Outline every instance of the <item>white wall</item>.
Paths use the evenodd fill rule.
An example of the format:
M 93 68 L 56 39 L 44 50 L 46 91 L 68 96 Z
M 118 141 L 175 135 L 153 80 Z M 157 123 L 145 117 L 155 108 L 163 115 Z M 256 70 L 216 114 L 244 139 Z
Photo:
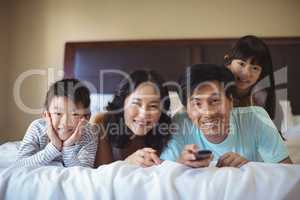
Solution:
M 299 9 L 300 1 L 294 0 L 271 0 L 263 1 L 255 0 L 251 1 L 239 0 L 216 1 L 202 0 L 154 0 L 150 1 L 142 0 L 40 0 L 10 0 L 10 26 L 9 33 L 10 37 L 9 50 L 9 71 L 8 82 L 9 86 L 8 115 L 8 125 L 9 129 L 4 138 L 8 139 L 21 139 L 30 121 L 39 116 L 23 112 L 14 101 L 12 90 L 17 77 L 22 73 L 30 69 L 46 69 L 53 66 L 55 72 L 62 69 L 63 61 L 64 45 L 66 41 L 101 40 L 138 39 L 179 38 L 205 38 L 228 37 L 239 37 L 246 34 L 255 34 L 261 36 L 300 36 L 300 14 Z M 21 88 L 21 96 L 25 104 L 35 108 L 41 107 L 47 87 L 48 79 L 44 76 L 33 76 L 25 80 Z
M 0 131 L 0 143 L 7 135 L 7 126 L 6 128 L 7 121 L 6 114 L 8 110 L 7 108 L 7 104 L 8 100 L 7 95 L 8 90 L 7 89 L 8 83 L 7 85 L 8 77 L 7 79 L 8 73 L 8 5 L 7 1 L 1 0 L 0 3 L 0 97 Z

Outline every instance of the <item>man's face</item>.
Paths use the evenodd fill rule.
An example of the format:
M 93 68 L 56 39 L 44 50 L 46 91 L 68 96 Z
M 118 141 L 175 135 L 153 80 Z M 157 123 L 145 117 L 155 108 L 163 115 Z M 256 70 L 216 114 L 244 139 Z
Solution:
M 219 143 L 223 141 L 227 137 L 229 130 L 229 124 L 230 112 L 232 108 L 232 101 L 230 98 L 226 97 L 224 87 L 217 81 L 211 81 L 200 84 L 194 91 L 192 95 L 188 98 L 187 105 L 187 112 L 189 117 L 196 126 L 201 129 L 205 136 L 208 140 L 214 143 Z

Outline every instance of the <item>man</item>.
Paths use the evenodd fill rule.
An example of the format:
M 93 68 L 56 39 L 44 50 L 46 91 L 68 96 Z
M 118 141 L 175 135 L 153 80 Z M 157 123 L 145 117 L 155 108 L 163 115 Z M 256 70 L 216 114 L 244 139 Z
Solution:
M 235 90 L 233 74 L 224 67 L 208 64 L 198 64 L 188 68 L 180 81 L 180 85 L 183 91 L 179 95 L 183 104 L 186 108 L 186 112 L 177 114 L 174 118 L 174 122 L 180 127 L 174 133 L 166 148 L 161 155 L 161 159 L 166 160 L 173 160 L 191 167 L 203 167 L 208 166 L 211 159 L 218 160 L 217 166 L 221 167 L 225 166 L 240 167 L 250 161 L 261 161 L 273 163 L 292 163 L 289 157 L 288 152 L 275 126 L 265 110 L 260 107 L 255 107 L 233 108 L 232 94 Z M 212 156 L 208 158 L 200 160 L 196 158 L 199 149 L 212 151 Z

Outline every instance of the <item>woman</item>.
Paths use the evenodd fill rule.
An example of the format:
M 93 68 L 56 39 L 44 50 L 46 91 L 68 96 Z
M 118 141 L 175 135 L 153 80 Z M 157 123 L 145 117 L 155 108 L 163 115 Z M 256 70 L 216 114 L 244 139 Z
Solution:
M 254 105 L 263 107 L 268 113 L 271 119 L 274 119 L 275 115 L 275 104 L 276 100 L 275 95 L 273 67 L 272 61 L 269 50 L 266 44 L 260 39 L 258 37 L 249 35 L 243 37 L 238 40 L 228 54 L 225 55 L 224 60 L 224 64 L 231 70 L 235 77 L 236 87 L 236 91 L 234 95 L 234 106 L 242 107 Z M 264 79 L 267 81 L 262 81 Z
M 163 86 L 164 81 L 156 72 L 152 71 L 139 70 L 132 73 L 122 81 L 112 101 L 107 105 L 107 113 L 97 113 L 91 120 L 91 124 L 97 124 L 100 129 L 100 137 L 95 165 L 96 167 L 102 164 L 106 164 L 118 160 L 125 160 L 130 163 L 145 167 L 151 166 L 156 164 L 160 164 L 159 156 L 169 139 L 169 132 L 168 128 L 171 121 L 168 115 L 166 114 L 170 106 L 170 102 L 167 88 Z

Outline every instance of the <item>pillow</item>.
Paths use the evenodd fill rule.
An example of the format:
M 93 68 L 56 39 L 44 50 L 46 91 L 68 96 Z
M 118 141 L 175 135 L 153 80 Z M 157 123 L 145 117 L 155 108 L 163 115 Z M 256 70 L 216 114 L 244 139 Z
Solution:
M 8 167 L 15 162 L 17 158 L 18 148 L 20 144 L 21 141 L 17 141 L 13 142 L 8 142 L 1 145 L 0 146 L 0 168 L 4 168 Z
M 292 128 L 295 124 L 294 123 L 294 119 L 291 108 L 290 101 L 286 100 L 279 100 L 279 103 L 282 109 L 283 113 L 283 117 L 281 125 L 281 130 L 284 134 L 291 126 Z
M 286 140 L 285 143 L 287 147 L 289 154 L 290 157 L 294 164 L 300 164 L 300 136 L 298 133 L 298 139 L 295 135 L 293 138 L 287 138 L 287 142 Z
M 170 108 L 170 116 L 172 117 L 178 112 L 182 111 L 184 108 L 184 107 L 181 102 L 179 96 L 177 92 L 173 91 L 169 91 L 170 103 L 171 103 Z
M 91 114 L 93 115 L 98 112 L 105 112 L 106 110 L 105 108 L 107 105 L 112 99 L 113 98 L 113 94 L 107 94 L 93 93 L 90 95 L 91 105 L 90 103 Z

